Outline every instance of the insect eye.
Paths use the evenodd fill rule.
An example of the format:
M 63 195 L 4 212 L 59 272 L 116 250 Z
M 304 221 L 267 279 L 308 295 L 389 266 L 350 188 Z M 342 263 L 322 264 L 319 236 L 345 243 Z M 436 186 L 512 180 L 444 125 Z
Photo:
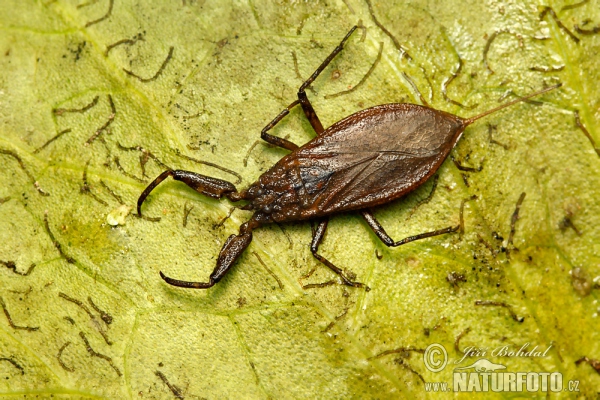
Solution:
M 273 211 L 273 207 L 270 205 L 266 205 L 262 207 L 262 211 L 267 214 L 269 214 Z

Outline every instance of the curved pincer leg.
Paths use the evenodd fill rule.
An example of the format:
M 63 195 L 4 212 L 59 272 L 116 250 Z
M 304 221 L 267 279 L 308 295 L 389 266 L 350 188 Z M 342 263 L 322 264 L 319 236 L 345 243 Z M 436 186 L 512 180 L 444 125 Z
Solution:
M 158 176 L 141 194 L 137 203 L 137 209 L 138 215 L 142 216 L 141 207 L 144 201 L 153 189 L 165 179 L 170 176 L 174 179 L 181 181 L 198 192 L 207 196 L 219 199 L 225 196 L 232 201 L 238 201 L 243 199 L 243 195 L 237 191 L 236 187 L 229 182 L 188 171 L 180 170 L 167 170 Z
M 224 244 L 219 254 L 216 267 L 211 274 L 208 282 L 191 282 L 174 279 L 166 276 L 160 271 L 160 275 L 168 284 L 179 287 L 198 289 L 206 289 L 212 287 L 223 278 L 250 243 L 252 240 L 252 230 L 259 225 L 255 220 L 251 220 L 240 227 L 240 231 L 238 235 L 231 235 Z

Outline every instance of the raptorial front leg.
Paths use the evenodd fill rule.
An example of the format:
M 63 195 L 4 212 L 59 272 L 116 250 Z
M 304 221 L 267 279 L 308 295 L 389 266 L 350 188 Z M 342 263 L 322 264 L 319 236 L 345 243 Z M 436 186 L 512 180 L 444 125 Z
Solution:
M 253 219 L 242 225 L 238 235 L 231 235 L 224 244 L 220 252 L 217 260 L 217 264 L 210 276 L 208 282 L 195 282 L 178 280 L 165 276 L 161 270 L 160 275 L 163 280 L 173 286 L 196 289 L 206 289 L 213 286 L 222 279 L 231 268 L 235 262 L 248 246 L 252 240 L 252 230 L 260 224 Z
M 323 219 L 318 225 L 316 229 L 313 233 L 313 236 L 310 248 L 312 253 L 314 257 L 333 271 L 340 276 L 344 284 L 350 286 L 364 288 L 369 291 L 369 287 L 362 283 L 353 281 L 347 277 L 342 269 L 336 266 L 329 261 L 318 253 L 319 246 L 323 239 L 328 223 L 328 219 Z
M 396 247 L 413 241 L 431 237 L 453 232 L 456 232 L 459 228 L 459 226 L 451 227 L 407 237 L 399 241 L 395 241 L 389 236 L 381 225 L 374 216 L 371 211 L 362 209 L 361 214 L 369 226 L 384 244 L 389 247 Z
M 202 194 L 219 199 L 225 196 L 232 201 L 238 201 L 243 199 L 243 194 L 238 192 L 235 186 L 229 182 L 188 171 L 180 170 L 167 170 L 158 176 L 141 194 L 137 203 L 137 209 L 138 215 L 142 216 L 141 207 L 144 201 L 153 189 L 165 179 L 170 176 L 174 179 L 182 182 Z

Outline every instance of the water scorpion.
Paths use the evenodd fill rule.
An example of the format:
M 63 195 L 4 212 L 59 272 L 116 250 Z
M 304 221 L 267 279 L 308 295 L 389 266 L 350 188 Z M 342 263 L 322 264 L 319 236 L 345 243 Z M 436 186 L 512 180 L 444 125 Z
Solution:
M 187 288 L 204 289 L 212 287 L 224 277 L 252 240 L 252 231 L 263 224 L 308 220 L 318 220 L 310 247 L 314 257 L 338 274 L 345 285 L 369 289 L 366 285 L 350 278 L 345 272 L 317 252 L 327 228 L 329 215 L 357 210 L 385 246 L 395 247 L 417 240 L 457 231 L 458 226 L 420 234 L 395 241 L 388 235 L 372 213 L 371 208 L 397 199 L 420 187 L 437 171 L 458 141 L 466 127 L 479 119 L 517 103 L 558 88 L 561 84 L 548 87 L 469 118 L 463 118 L 422 105 L 399 103 L 378 105 L 355 113 L 324 129 L 305 91 L 341 50 L 357 27 L 355 25 L 333 51 L 300 87 L 295 100 L 269 123 L 261 132 L 261 138 L 271 144 L 291 151 L 246 189 L 238 191 L 232 183 L 185 170 L 168 170 L 159 175 L 141 194 L 136 205 L 139 216 L 143 202 L 154 188 L 168 177 L 182 182 L 201 194 L 218 199 L 225 197 L 233 202 L 248 201 L 241 209 L 254 211 L 253 216 L 240 227 L 239 234 L 229 236 L 219 253 L 216 265 L 207 282 L 192 282 L 173 279 L 160 272 L 160 276 L 170 285 Z M 317 136 L 302 146 L 267 133 L 297 105 L 301 106 Z

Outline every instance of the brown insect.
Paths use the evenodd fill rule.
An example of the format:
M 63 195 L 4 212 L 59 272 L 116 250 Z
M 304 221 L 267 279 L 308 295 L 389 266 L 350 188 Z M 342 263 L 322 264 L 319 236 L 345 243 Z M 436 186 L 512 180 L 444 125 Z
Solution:
M 267 223 L 318 219 L 318 225 L 312 235 L 311 250 L 314 257 L 338 274 L 345 285 L 368 288 L 362 283 L 353 281 L 344 272 L 317 252 L 326 231 L 329 215 L 349 211 L 359 211 L 369 226 L 385 245 L 394 247 L 421 239 L 457 231 L 458 227 L 451 227 L 408 237 L 399 241 L 390 238 L 369 208 L 390 202 L 416 189 L 436 172 L 460 138 L 465 128 L 477 120 L 514 104 L 557 88 L 560 84 L 543 89 L 470 118 L 462 118 L 446 112 L 415 104 L 384 104 L 357 112 L 324 129 L 304 91 L 312 83 L 342 49 L 345 43 L 357 27 L 355 25 L 341 42 L 299 89 L 298 100 L 294 101 L 261 131 L 261 138 L 267 142 L 291 151 L 245 190 L 239 191 L 229 182 L 182 170 L 167 170 L 157 177 L 140 195 L 137 205 L 138 215 L 145 199 L 156 186 L 170 175 L 202 194 L 219 199 L 224 196 L 234 202 L 245 200 L 249 202 L 241 209 L 254 211 L 252 218 L 241 226 L 238 235 L 231 235 L 224 244 L 219 254 L 216 266 L 207 282 L 190 282 L 173 279 L 160 272 L 161 277 L 168 283 L 175 286 L 200 289 L 210 288 L 222 279 L 252 240 L 252 230 Z M 285 139 L 273 136 L 267 133 L 299 103 L 318 136 L 301 147 Z

